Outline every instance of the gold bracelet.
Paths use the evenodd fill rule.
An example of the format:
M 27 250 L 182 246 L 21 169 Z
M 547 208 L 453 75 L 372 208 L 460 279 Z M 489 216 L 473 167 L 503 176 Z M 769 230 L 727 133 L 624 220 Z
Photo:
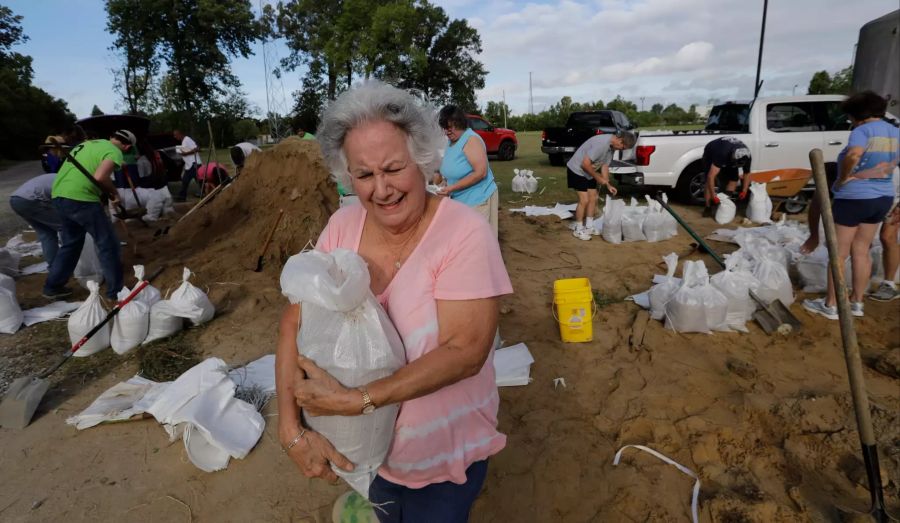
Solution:
M 288 447 L 282 447 L 283 453 L 286 453 L 296 445 L 306 433 L 306 429 L 301 429 L 300 433 L 286 446 Z

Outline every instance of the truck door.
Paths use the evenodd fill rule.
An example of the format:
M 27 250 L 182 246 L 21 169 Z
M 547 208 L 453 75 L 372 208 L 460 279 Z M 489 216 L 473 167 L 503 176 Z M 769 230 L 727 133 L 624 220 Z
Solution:
M 848 118 L 841 108 L 841 101 L 836 100 L 834 101 L 818 102 L 820 118 L 824 129 L 823 136 L 823 144 L 822 149 L 825 163 L 836 162 L 837 157 L 841 150 L 846 146 L 850 132 L 850 123 Z
M 752 169 L 755 171 L 790 168 L 809 168 L 808 154 L 811 149 L 823 147 L 823 128 L 817 116 L 817 102 L 778 102 L 766 104 L 765 117 L 760 126 L 757 152 L 752 159 Z

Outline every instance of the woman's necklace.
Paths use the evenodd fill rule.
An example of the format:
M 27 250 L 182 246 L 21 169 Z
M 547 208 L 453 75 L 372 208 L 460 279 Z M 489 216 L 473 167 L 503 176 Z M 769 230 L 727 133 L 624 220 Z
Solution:
M 417 234 L 421 222 L 424 217 L 424 213 L 411 228 L 411 232 L 400 245 L 397 251 L 397 256 L 393 264 L 394 268 L 394 275 L 402 266 L 404 254 L 410 242 Z M 385 244 L 390 245 L 390 244 L 382 231 L 383 240 L 385 240 Z

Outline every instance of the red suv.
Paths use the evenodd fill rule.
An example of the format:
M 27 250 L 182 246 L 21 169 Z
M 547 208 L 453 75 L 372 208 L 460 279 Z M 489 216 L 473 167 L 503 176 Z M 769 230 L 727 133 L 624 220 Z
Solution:
M 496 127 L 479 115 L 468 114 L 467 119 L 470 127 L 482 138 L 485 143 L 488 154 L 496 154 L 498 160 L 505 161 L 514 160 L 517 147 L 517 140 L 515 131 L 508 129 Z

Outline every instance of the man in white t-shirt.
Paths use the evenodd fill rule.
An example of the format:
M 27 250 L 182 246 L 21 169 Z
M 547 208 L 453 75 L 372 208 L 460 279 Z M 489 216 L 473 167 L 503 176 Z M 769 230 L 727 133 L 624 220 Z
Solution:
M 176 201 L 186 201 L 188 190 L 191 180 L 196 180 L 197 170 L 201 163 L 199 152 L 199 148 L 195 141 L 190 137 L 185 135 L 180 129 L 174 129 L 173 135 L 181 144 L 178 149 L 184 161 L 184 168 L 181 183 L 181 189 L 179 193 L 174 199 Z

